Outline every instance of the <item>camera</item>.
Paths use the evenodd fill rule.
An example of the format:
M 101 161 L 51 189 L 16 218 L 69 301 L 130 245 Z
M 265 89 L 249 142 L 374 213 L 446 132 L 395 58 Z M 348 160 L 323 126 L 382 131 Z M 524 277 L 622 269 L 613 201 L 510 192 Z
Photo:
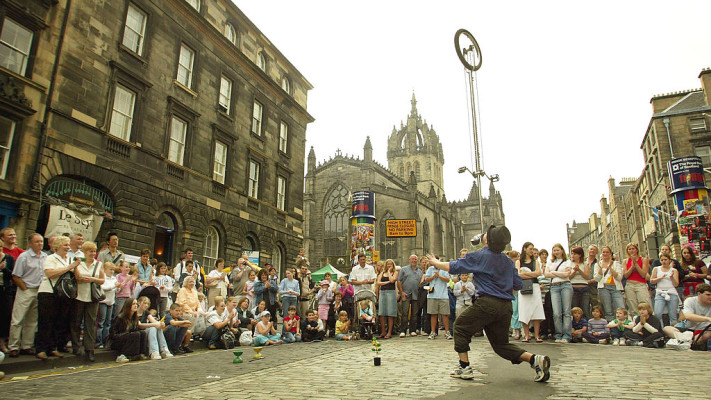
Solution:
M 473 246 L 479 245 L 481 242 L 485 234 L 484 233 L 480 233 L 480 234 L 475 235 L 470 241 Z

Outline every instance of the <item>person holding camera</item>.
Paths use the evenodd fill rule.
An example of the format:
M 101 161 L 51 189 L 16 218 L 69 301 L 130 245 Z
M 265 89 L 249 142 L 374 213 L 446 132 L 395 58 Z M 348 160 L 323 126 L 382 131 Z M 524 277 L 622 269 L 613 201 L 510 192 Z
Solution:
M 483 249 L 469 253 L 463 258 L 449 262 L 441 262 L 431 255 L 427 256 L 428 263 L 435 268 L 454 274 L 472 273 L 477 292 L 477 300 L 469 307 L 464 310 L 456 320 L 454 327 L 454 349 L 458 353 L 460 367 L 451 372 L 451 376 L 463 379 L 473 379 L 475 375 L 469 361 L 468 353 L 470 349 L 469 344 L 474 333 L 484 329 L 487 337 L 494 351 L 500 356 L 516 364 L 527 361 L 536 372 L 535 382 L 544 382 L 549 379 L 550 357 L 543 355 L 537 355 L 527 352 L 515 344 L 509 343 L 508 330 L 513 311 L 511 302 L 514 298 L 512 292 L 522 288 L 522 281 L 513 262 L 502 252 L 510 242 L 511 236 L 509 230 L 504 226 L 497 227 L 492 225 L 482 239 L 484 244 Z
M 243 254 L 243 257 L 237 260 L 237 266 L 231 270 L 230 274 L 233 291 L 233 295 L 237 297 L 238 301 L 247 296 L 247 293 L 244 292 L 245 285 L 249 279 L 250 272 L 254 271 L 256 273 L 256 269 L 251 266 L 248 261 L 245 254 Z

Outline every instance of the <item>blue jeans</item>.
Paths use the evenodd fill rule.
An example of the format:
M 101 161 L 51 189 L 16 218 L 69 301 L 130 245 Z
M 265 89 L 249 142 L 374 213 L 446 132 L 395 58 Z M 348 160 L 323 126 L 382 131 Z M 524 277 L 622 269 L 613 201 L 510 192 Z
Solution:
M 254 338 L 254 346 L 261 346 L 267 343 L 269 340 L 274 341 L 278 341 L 282 338 L 280 334 L 271 335 L 267 336 L 259 334 Z
M 677 295 L 675 290 L 669 290 L 669 301 L 665 300 L 663 296 L 659 293 L 656 293 L 654 299 L 654 313 L 661 321 L 664 310 L 666 307 L 668 310 L 669 322 L 670 326 L 674 326 L 678 319 L 678 315 L 679 299 Z
M 167 349 L 167 344 L 162 330 L 160 330 L 154 327 L 146 328 L 148 338 L 149 350 L 149 355 L 155 352 L 163 351 L 163 350 Z
M 97 345 L 105 345 L 110 333 L 111 324 L 113 315 L 113 305 L 109 306 L 103 303 L 99 303 L 99 307 L 97 335 Z
M 298 301 L 296 297 L 292 297 L 282 296 L 282 298 L 283 316 L 287 316 L 288 312 L 289 306 L 295 306 L 298 313 Z
M 296 334 L 292 332 L 285 332 L 283 336 L 283 341 L 286 343 L 292 343 L 301 341 L 301 336 Z
M 604 288 L 599 288 L 598 290 L 599 296 L 602 302 L 605 313 L 606 320 L 611 321 L 615 318 L 617 308 L 625 308 L 625 305 L 622 293 L 618 290 L 614 284 L 605 284 Z
M 572 341 L 572 322 L 571 307 L 573 292 L 572 284 L 569 282 L 564 282 L 558 285 L 552 284 L 550 287 L 551 299 L 553 311 L 553 316 L 555 328 L 555 332 L 556 340 L 563 339 L 570 341 Z
M 178 349 L 181 345 L 186 334 L 189 328 L 185 327 L 178 327 L 173 325 L 169 325 L 163 332 L 166 341 L 168 345 L 169 351 L 173 352 Z

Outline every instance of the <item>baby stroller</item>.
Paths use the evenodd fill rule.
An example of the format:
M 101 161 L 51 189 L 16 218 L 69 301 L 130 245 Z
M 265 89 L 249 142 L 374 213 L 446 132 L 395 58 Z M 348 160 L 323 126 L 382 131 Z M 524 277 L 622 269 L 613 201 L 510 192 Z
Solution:
M 376 302 L 376 296 L 374 292 L 370 290 L 363 290 L 355 294 L 354 299 L 354 316 L 353 329 L 360 333 L 360 338 L 368 340 L 372 339 L 375 322 L 377 319 L 377 311 L 375 306 Z M 370 322 L 361 323 L 360 314 L 361 307 L 364 302 L 367 302 L 369 307 L 373 314 L 373 316 Z
M 149 297 L 151 304 L 149 309 L 154 309 L 159 311 L 160 293 L 159 289 L 154 286 L 147 286 L 140 291 L 139 297 L 144 296 Z

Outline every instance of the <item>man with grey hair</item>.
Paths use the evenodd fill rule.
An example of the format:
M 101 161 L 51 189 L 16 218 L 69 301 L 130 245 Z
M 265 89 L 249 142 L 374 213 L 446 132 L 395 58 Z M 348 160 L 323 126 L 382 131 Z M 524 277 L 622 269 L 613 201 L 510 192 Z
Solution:
M 400 297 L 398 305 L 400 317 L 400 338 L 407 336 L 408 327 L 411 336 L 417 336 L 419 332 L 415 329 L 420 312 L 418 297 L 419 284 L 422 278 L 423 273 L 419 266 L 418 257 L 414 254 L 409 257 L 409 266 L 405 266 L 400 269 L 397 283 L 401 297 Z
M 75 258 L 83 258 L 84 254 L 81 248 L 84 241 L 83 233 L 74 233 L 69 235 L 70 239 L 70 249 L 67 254 L 70 260 L 72 260 Z
M 43 265 L 47 256 L 41 251 L 43 246 L 43 236 L 33 232 L 28 239 L 29 248 L 17 258 L 12 274 L 13 280 L 18 289 L 13 307 L 8 346 L 11 357 L 17 357 L 20 353 L 34 355 L 35 351 L 33 349 L 38 318 L 37 292 L 44 275 Z

